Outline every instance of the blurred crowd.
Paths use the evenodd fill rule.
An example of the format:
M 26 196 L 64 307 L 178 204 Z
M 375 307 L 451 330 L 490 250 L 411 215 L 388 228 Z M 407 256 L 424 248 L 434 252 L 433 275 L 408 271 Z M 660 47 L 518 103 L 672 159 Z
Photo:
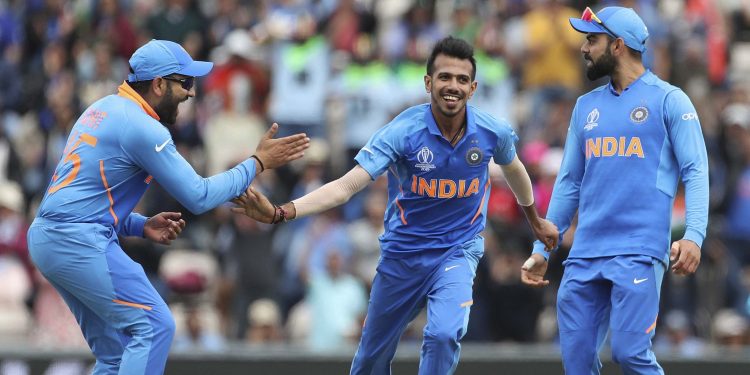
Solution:
M 276 202 L 296 198 L 345 172 L 370 135 L 406 107 L 429 100 L 424 89 L 425 60 L 434 42 L 449 34 L 471 41 L 476 47 L 478 91 L 469 103 L 512 123 L 520 137 L 519 155 L 532 177 L 538 208 L 545 213 L 559 165 L 570 115 L 577 96 L 604 82 L 587 82 L 579 49 L 585 38 L 569 27 L 568 17 L 578 17 L 586 6 L 624 5 L 636 9 L 650 29 L 646 65 L 662 78 L 685 90 L 698 110 L 710 158 L 711 196 L 709 228 L 700 269 L 693 277 L 665 277 L 656 343 L 656 351 L 698 357 L 714 343 L 737 349 L 750 344 L 750 11 L 749 0 L 635 0 L 629 1 L 529 0 L 0 0 L 0 291 L 0 338 L 47 347 L 86 345 L 66 305 L 28 260 L 25 233 L 63 150 L 69 130 L 84 108 L 103 96 L 114 93 L 127 74 L 129 55 L 152 37 L 180 42 L 194 58 L 216 62 L 212 73 L 197 83 L 197 96 L 181 105 L 177 123 L 169 128 L 179 150 L 204 177 L 217 173 L 249 156 L 268 125 L 278 121 L 284 134 L 304 131 L 314 138 L 306 157 L 283 168 L 262 173 L 253 183 Z M 164 211 L 182 211 L 188 224 L 181 238 L 168 248 L 135 238 L 121 238 L 122 247 L 142 266 L 173 311 L 179 328 L 172 349 L 218 351 L 234 343 L 298 345 L 317 350 L 334 350 L 356 344 L 367 305 L 368 291 L 379 257 L 378 235 L 382 233 L 387 185 L 383 176 L 341 208 L 273 227 L 231 213 L 228 204 L 202 216 L 193 216 L 154 182 L 136 211 L 149 215 Z M 487 212 L 486 253 L 478 268 L 473 309 L 466 341 L 556 342 L 555 300 L 564 260 L 574 234 L 571 229 L 550 264 L 548 289 L 536 290 L 520 285 L 520 266 L 530 252 L 532 236 L 499 170 L 493 170 L 492 192 Z M 680 239 L 684 226 L 684 196 L 676 197 L 673 219 L 673 236 Z M 420 316 L 405 333 L 403 340 L 421 339 Z

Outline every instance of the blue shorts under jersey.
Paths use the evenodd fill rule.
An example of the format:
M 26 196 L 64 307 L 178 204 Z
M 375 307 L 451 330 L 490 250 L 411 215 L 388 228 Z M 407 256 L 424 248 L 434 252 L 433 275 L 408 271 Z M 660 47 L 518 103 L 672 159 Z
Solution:
M 373 135 L 354 159 L 374 178 L 388 171 L 388 205 L 385 216 L 385 230 L 381 238 L 383 256 L 395 256 L 437 248 L 444 249 L 467 242 L 483 230 L 490 187 L 488 175 L 488 164 L 494 156 L 494 162 L 503 165 L 510 163 L 516 156 L 515 143 L 518 138 L 508 123 L 497 119 L 471 106 L 467 106 L 466 134 L 454 147 L 442 135 L 432 115 L 430 104 L 423 104 L 407 109 Z

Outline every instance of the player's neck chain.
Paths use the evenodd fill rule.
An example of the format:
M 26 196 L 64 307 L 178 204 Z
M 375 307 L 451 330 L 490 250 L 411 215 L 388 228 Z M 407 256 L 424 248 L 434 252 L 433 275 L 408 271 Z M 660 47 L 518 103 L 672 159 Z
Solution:
M 450 140 L 449 142 L 452 146 L 456 146 L 455 145 L 465 130 L 466 126 L 466 121 L 464 121 L 461 126 L 458 130 Z

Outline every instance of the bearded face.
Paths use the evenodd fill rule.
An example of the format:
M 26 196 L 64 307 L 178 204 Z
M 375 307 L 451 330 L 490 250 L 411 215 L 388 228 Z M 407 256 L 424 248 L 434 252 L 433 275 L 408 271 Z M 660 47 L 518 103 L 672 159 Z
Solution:
M 587 62 L 586 75 L 589 80 L 594 81 L 606 76 L 610 76 L 614 71 L 617 65 L 617 62 L 613 54 L 611 53 L 610 46 L 612 42 L 608 42 L 603 54 L 601 54 L 598 58 L 592 57 L 590 53 L 584 54 L 584 58 Z
M 178 111 L 178 106 L 183 100 L 176 98 L 172 89 L 171 81 L 167 86 L 165 94 L 162 99 L 160 103 L 154 107 L 154 110 L 159 117 L 162 122 L 172 125 L 176 122 Z

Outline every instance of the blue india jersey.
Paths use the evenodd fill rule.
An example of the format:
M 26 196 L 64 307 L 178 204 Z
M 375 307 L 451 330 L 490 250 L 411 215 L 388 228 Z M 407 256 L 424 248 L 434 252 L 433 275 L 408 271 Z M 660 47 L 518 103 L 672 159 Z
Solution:
M 589 258 L 630 254 L 648 255 L 667 262 L 670 245 L 670 225 L 673 203 L 680 179 L 685 184 L 687 217 L 685 237 L 701 246 L 706 232 L 708 208 L 708 164 L 705 144 L 696 110 L 684 92 L 647 71 L 619 95 L 609 83 L 580 97 L 575 105 L 569 127 L 562 164 L 555 185 L 547 216 L 563 232 L 569 228 L 573 216 L 578 209 L 578 225 L 569 258 Z M 537 241 L 533 252 L 544 254 L 543 245 Z
M 227 171 L 208 178 L 202 178 L 178 152 L 167 128 L 160 123 L 155 112 L 133 89 L 123 82 L 117 95 L 110 95 L 99 100 L 90 106 L 75 123 L 70 133 L 64 153 L 40 206 L 37 216 L 55 221 L 81 223 L 95 223 L 114 226 L 121 235 L 141 235 L 146 218 L 141 215 L 131 212 L 153 179 L 157 181 L 186 208 L 195 213 L 205 212 L 241 194 L 251 182 L 255 175 L 255 163 L 251 158 Z
M 385 230 L 380 239 L 384 256 L 397 256 L 401 254 L 448 248 L 471 240 L 483 230 L 486 219 L 486 211 L 490 188 L 488 164 L 493 157 L 495 162 L 502 165 L 510 163 L 516 156 L 515 143 L 518 138 L 508 123 L 497 119 L 471 106 L 467 106 L 466 123 L 466 133 L 454 148 L 442 135 L 432 115 L 430 104 L 422 104 L 407 109 L 373 135 L 354 159 L 374 178 L 388 171 L 388 206 L 384 217 Z

